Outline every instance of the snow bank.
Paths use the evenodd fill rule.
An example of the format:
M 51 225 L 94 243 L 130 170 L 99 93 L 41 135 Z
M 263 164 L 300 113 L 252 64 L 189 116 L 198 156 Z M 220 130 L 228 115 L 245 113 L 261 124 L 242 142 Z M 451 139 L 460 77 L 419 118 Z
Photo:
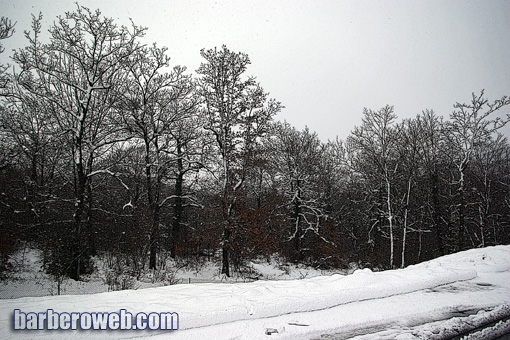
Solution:
M 492 273 L 510 271 L 510 246 L 495 246 L 497 247 L 492 247 L 473 249 L 454 254 L 449 255 L 427 262 L 416 265 L 417 267 L 423 266 L 431 268 L 439 266 L 455 269 L 469 269 L 474 270 L 478 273 Z
M 134 291 L 124 291 L 85 295 L 55 296 L 6 300 L 0 300 L 0 326 L 4 329 L 12 329 L 12 312 L 17 308 L 24 312 L 44 312 L 50 308 L 57 312 L 117 312 L 122 308 L 134 314 L 141 312 L 178 312 L 180 329 L 188 329 L 245 320 L 260 319 L 293 313 L 315 311 L 355 302 L 383 298 L 433 288 L 451 283 L 477 278 L 477 272 L 498 272 L 510 269 L 510 246 L 499 246 L 489 248 L 472 250 L 444 257 L 399 270 L 372 273 L 369 269 L 359 270 L 348 276 L 336 275 L 289 281 L 259 281 L 251 283 L 231 284 L 230 283 L 178 285 Z M 53 332 L 37 332 L 38 337 L 52 337 Z M 123 336 L 141 334 L 136 331 L 122 332 Z M 87 337 L 96 337 L 87 331 Z M 74 332 L 63 332 L 69 336 Z

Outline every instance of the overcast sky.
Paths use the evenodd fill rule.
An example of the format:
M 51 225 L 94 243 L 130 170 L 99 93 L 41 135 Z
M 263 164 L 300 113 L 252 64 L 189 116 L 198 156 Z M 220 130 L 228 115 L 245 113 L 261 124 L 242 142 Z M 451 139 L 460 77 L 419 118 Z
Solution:
M 80 0 L 79 4 L 94 9 L 99 8 L 105 16 L 115 18 L 119 24 L 129 24 L 129 17 L 138 25 L 148 27 L 146 42 L 168 47 L 173 63 L 186 66 L 192 74 L 202 62 L 199 49 L 225 45 L 231 50 L 248 53 L 252 62 L 246 74 L 255 76 L 267 92 L 286 107 L 277 118 L 289 122 L 300 129 L 306 125 L 323 139 L 346 138 L 355 125 L 360 125 L 363 107 L 376 110 L 387 104 L 393 105 L 399 118 L 413 117 L 425 109 L 434 109 L 438 114 L 449 116 L 455 102 L 469 102 L 472 93 L 485 89 L 488 97 L 493 100 L 510 94 L 510 0 L 451 1 L 326 1 L 314 0 L 186 1 L 182 0 L 134 1 Z M 77 8 L 73 1 L 51 0 L 0 0 L 0 14 L 17 22 L 15 36 L 3 42 L 7 56 L 13 48 L 24 46 L 23 31 L 30 28 L 31 14 L 44 13 L 45 31 L 57 16 Z

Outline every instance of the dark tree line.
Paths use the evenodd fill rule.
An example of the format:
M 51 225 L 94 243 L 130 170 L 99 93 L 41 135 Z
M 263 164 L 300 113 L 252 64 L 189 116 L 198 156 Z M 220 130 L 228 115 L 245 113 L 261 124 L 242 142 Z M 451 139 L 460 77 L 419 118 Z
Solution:
M 448 120 L 429 110 L 399 123 L 393 106 L 364 110 L 362 124 L 345 140 L 323 142 L 308 128 L 302 131 L 272 118 L 284 107 L 267 94 L 255 78 L 245 75 L 250 62 L 248 55 L 231 51 L 225 46 L 201 51 L 203 62 L 194 76 L 182 66 L 172 66 L 167 48 L 142 44 L 145 28 L 118 26 L 113 20 L 79 5 L 76 10 L 58 18 L 49 29 L 49 40 L 41 41 L 41 16 L 34 18 L 31 32 L 25 32 L 27 45 L 12 55 L 13 71 L 1 65 L 0 140 L 0 214 L 2 271 L 18 241 L 30 241 L 45 252 L 45 269 L 57 278 L 67 276 L 77 279 L 91 271 L 90 256 L 106 252 L 120 256 L 138 275 L 144 268 L 157 269 L 163 254 L 182 259 L 219 255 L 222 274 L 241 269 L 244 262 L 254 257 L 278 255 L 289 261 L 323 267 L 341 267 L 351 262 L 389 268 L 406 265 L 465 249 L 510 242 L 510 145 L 498 131 L 508 120 L 492 117 L 510 103 L 507 96 L 491 102 L 482 90 L 466 103 L 456 103 Z M 11 21 L 1 18 L 0 39 L 9 38 L 14 30 Z

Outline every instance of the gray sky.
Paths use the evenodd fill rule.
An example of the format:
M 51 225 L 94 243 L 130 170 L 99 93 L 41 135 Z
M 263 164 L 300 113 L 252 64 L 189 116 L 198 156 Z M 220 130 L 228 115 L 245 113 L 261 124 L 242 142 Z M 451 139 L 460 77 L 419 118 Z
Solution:
M 426 108 L 434 109 L 438 114 L 448 116 L 454 103 L 470 101 L 471 93 L 484 89 L 491 100 L 510 94 L 510 0 L 497 0 L 355 1 L 298 0 L 202 1 L 180 0 L 134 1 L 80 0 L 80 4 L 93 9 L 99 8 L 105 16 L 115 18 L 119 24 L 128 24 L 131 17 L 137 25 L 148 27 L 146 42 L 168 47 L 173 63 L 187 66 L 189 72 L 195 72 L 201 61 L 199 50 L 226 44 L 229 49 L 248 53 L 252 62 L 246 74 L 256 76 L 265 90 L 287 107 L 277 118 L 286 120 L 300 129 L 306 125 L 323 139 L 346 138 L 355 125 L 360 125 L 363 107 L 376 110 L 387 104 L 394 105 L 399 118 L 413 117 Z M 25 45 L 23 31 L 29 28 L 32 14 L 44 13 L 45 31 L 55 17 L 76 8 L 74 1 L 52 0 L 0 0 L 1 15 L 17 21 L 15 37 L 3 42 L 7 56 L 12 49 Z

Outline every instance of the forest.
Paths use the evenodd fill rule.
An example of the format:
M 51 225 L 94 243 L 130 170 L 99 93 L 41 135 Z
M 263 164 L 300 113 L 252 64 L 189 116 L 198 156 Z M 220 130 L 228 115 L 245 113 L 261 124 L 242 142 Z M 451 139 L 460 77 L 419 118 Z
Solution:
M 415 118 L 400 120 L 392 105 L 343 114 L 362 114 L 362 123 L 345 139 L 322 141 L 314 131 L 301 130 L 274 118 L 285 106 L 266 92 L 249 70 L 249 54 L 229 50 L 226 46 L 201 49 L 202 63 L 194 72 L 172 64 L 166 48 L 143 42 L 146 28 L 135 25 L 121 26 L 99 12 L 78 5 L 75 11 L 63 14 L 49 27 L 42 27 L 42 15 L 34 16 L 31 32 L 25 32 L 26 47 L 12 53 L 11 64 L 0 64 L 0 273 L 10 270 L 9 257 L 21 242 L 29 242 L 44 253 L 44 270 L 56 278 L 79 279 L 92 270 L 91 257 L 106 252 L 135 277 L 145 269 L 156 269 L 169 257 L 191 262 L 206 258 L 217 261 L 222 274 L 232 276 L 250 259 L 277 256 L 291 263 L 300 263 L 320 268 L 342 268 L 353 262 L 363 267 L 397 268 L 467 249 L 510 243 L 510 146 L 500 130 L 508 121 L 509 97 L 490 99 L 482 89 L 467 95 L 468 101 L 454 102 L 448 118 L 419 107 Z M 5 16 L 0 21 L 0 39 L 10 39 L 15 25 Z

